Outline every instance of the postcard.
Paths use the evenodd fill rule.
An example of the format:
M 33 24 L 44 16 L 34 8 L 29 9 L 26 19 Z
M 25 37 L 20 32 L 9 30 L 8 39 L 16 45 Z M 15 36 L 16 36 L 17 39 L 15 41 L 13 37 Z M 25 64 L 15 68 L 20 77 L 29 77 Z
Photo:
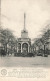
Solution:
M 0 0 L 0 81 L 50 81 L 50 0 Z

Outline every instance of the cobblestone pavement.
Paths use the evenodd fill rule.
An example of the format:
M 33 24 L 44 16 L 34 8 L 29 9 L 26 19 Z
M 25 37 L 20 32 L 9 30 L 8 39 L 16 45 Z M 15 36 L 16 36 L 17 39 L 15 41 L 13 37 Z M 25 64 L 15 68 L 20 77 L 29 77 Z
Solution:
M 4 57 L 0 57 L 0 67 L 21 67 L 19 66 L 26 67 L 50 67 L 50 55 L 48 55 L 48 57 L 37 56 L 35 57 L 15 57 L 11 56 L 7 57 L 8 56 Z

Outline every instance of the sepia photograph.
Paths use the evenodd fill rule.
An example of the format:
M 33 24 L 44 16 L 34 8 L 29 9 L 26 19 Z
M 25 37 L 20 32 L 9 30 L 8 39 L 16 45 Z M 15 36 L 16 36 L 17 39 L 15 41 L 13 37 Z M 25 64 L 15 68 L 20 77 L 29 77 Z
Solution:
M 27 67 L 34 68 L 43 68 L 47 69 L 45 68 L 50 68 L 50 0 L 0 0 L 0 68 L 3 67 L 1 68 L 5 67 L 7 68 L 11 67 L 9 68 L 16 67 L 16 68 L 20 67 L 25 68 L 23 67 L 27 68 L 25 67 L 29 68 Z M 1 74 L 4 75 L 6 75 L 6 71 L 7 73 L 6 69 L 2 69 L 4 70 L 1 70 Z

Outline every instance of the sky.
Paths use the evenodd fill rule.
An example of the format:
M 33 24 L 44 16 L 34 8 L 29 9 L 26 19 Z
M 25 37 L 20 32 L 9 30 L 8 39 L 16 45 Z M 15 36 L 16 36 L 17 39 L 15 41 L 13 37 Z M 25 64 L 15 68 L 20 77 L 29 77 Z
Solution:
M 28 31 L 29 38 L 33 39 L 39 37 L 40 36 L 42 32 L 41 31 L 45 26 L 47 23 L 50 23 L 50 0 L 1 0 L 1 24 L 3 27 L 4 28 L 10 28 L 8 29 L 12 30 L 13 33 L 18 39 L 21 35 L 21 31 L 24 27 L 24 12 L 26 14 L 26 18 L 25 22 L 26 28 Z

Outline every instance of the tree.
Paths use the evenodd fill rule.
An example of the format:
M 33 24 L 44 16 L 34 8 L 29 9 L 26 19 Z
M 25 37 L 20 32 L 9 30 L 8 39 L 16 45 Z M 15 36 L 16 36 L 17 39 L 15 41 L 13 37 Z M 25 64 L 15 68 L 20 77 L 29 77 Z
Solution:
M 48 29 L 45 33 L 44 31 L 43 37 L 42 35 L 41 41 L 44 46 L 44 54 L 46 50 L 46 45 L 48 45 L 50 41 L 49 42 L 50 36 L 50 29 Z
M 8 47 L 12 53 L 12 48 L 14 51 L 17 41 L 12 32 L 13 31 L 11 31 L 8 29 L 0 29 L 0 36 L 1 40 L 0 38 L 0 43 L 3 45 L 4 49 L 6 52 L 7 54 L 8 51 Z M 14 46 L 14 50 L 13 48 Z

